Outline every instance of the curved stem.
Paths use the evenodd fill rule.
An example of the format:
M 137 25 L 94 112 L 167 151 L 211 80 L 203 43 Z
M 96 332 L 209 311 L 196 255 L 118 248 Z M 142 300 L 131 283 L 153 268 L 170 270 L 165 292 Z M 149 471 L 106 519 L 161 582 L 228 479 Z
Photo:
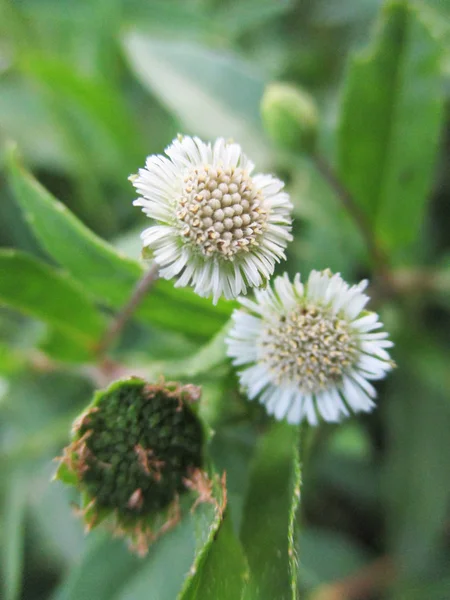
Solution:
M 103 357 L 111 347 L 115 340 L 122 331 L 127 322 L 132 316 L 147 293 L 157 279 L 158 279 L 159 265 L 153 263 L 149 269 L 139 281 L 128 301 L 116 316 L 112 323 L 99 343 L 97 349 L 97 353 L 99 357 Z

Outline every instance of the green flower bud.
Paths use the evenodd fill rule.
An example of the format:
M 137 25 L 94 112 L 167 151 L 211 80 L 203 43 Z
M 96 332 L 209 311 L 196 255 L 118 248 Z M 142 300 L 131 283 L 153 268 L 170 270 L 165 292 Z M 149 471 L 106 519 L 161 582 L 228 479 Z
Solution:
M 317 108 L 311 96 L 304 91 L 292 85 L 284 83 L 272 83 L 267 86 L 261 102 L 261 114 L 266 131 L 276 144 L 285 149 L 296 152 L 311 152 L 314 148 L 316 140 L 319 115 Z
M 203 472 L 206 432 L 195 410 L 195 403 L 200 397 L 200 388 L 192 385 L 166 384 L 152 385 L 136 377 L 115 382 L 107 389 L 96 393 L 92 402 L 74 422 L 72 430 L 72 442 L 65 448 L 56 477 L 66 483 L 75 485 L 82 494 L 81 514 L 89 530 L 107 517 L 111 517 L 116 532 L 129 538 L 134 549 L 143 555 L 155 537 L 178 522 L 180 514 L 179 496 L 189 490 L 198 489 L 197 481 L 208 482 L 207 474 Z M 155 522 L 160 524 L 155 532 Z

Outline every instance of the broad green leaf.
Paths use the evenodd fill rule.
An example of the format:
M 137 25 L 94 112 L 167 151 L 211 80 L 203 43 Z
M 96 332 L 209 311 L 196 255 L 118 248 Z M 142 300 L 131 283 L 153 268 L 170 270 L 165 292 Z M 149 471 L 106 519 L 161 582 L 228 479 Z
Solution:
M 228 600 L 232 598 L 238 600 L 242 597 L 248 574 L 246 562 L 242 547 L 233 530 L 228 511 L 216 530 L 212 528 L 209 540 L 205 546 L 195 567 L 195 572 L 189 579 L 179 596 L 179 600 L 195 600 L 201 598 L 210 598 L 216 600 Z
M 283 422 L 273 424 L 263 436 L 257 449 L 249 484 L 241 529 L 241 539 L 248 559 L 250 570 L 250 581 L 245 600 L 289 600 L 297 598 L 297 561 L 295 553 L 294 526 L 300 495 L 299 432 L 297 428 Z
M 177 600 L 189 600 L 201 597 L 222 598 L 240 598 L 242 594 L 246 572 L 246 563 L 239 540 L 235 536 L 231 524 L 227 500 L 226 480 L 213 472 L 209 492 L 210 500 L 203 501 L 194 510 L 191 516 L 194 524 L 196 540 L 196 550 L 194 560 Z M 224 526 L 225 521 L 229 522 Z
M 10 172 L 12 185 L 18 202 L 33 232 L 43 248 L 93 295 L 99 300 L 114 308 L 119 309 L 125 304 L 144 272 L 144 267 L 137 262 L 123 256 L 83 225 L 68 209 L 41 186 L 18 162 L 12 154 L 10 161 Z M 209 338 L 225 323 L 232 309 L 232 304 L 220 302 L 214 307 L 209 299 L 203 299 L 197 296 L 189 289 L 175 289 L 172 282 L 162 280 L 157 282 L 142 303 L 137 312 L 137 316 L 150 323 L 200 338 Z
M 24 533 L 24 523 L 26 503 L 26 487 L 23 475 L 18 471 L 10 476 L 6 493 L 6 498 L 3 516 L 3 522 L 4 532 L 2 570 L 4 586 L 4 600 L 18 600 L 21 596 L 22 579 L 23 557 Z
M 396 257 L 404 257 L 404 251 L 416 238 L 423 220 L 435 166 L 436 151 L 442 123 L 443 93 L 441 46 L 423 19 L 419 8 L 406 2 L 394 0 L 385 5 L 375 39 L 370 47 L 352 59 L 344 88 L 338 135 L 338 166 L 340 175 L 367 216 L 381 244 Z
M 0 250 L 0 303 L 11 307 L 59 328 L 78 338 L 84 344 L 92 343 L 97 340 L 104 330 L 104 322 L 96 308 L 82 292 L 77 284 L 68 276 L 20 251 L 10 250 Z
M 244 147 L 255 160 L 263 162 L 267 157 L 259 121 L 259 105 L 264 87 L 264 80 L 256 74 L 252 68 L 237 57 L 225 51 L 213 51 L 194 43 L 175 41 L 163 41 L 132 30 L 124 39 L 124 46 L 130 64 L 140 81 L 166 105 L 180 120 L 182 124 L 188 131 L 207 138 L 214 138 L 218 136 L 232 137 Z

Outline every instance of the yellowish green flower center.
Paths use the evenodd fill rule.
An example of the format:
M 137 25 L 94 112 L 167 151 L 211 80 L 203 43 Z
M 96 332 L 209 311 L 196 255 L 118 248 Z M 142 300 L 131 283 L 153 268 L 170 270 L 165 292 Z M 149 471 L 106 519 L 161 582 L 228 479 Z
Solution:
M 274 382 L 278 385 L 295 385 L 306 393 L 317 393 L 341 381 L 345 370 L 355 363 L 359 354 L 358 341 L 347 320 L 333 314 L 325 307 L 310 305 L 302 305 L 285 315 L 274 318 L 263 331 L 259 344 L 261 359 L 271 373 Z

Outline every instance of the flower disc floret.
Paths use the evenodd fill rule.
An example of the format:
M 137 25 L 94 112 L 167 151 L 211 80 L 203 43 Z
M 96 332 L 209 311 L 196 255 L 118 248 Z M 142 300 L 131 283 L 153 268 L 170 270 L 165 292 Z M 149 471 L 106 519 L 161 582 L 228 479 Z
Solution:
M 304 304 L 285 315 L 281 315 L 263 329 L 260 344 L 260 361 L 265 363 L 273 376 L 273 381 L 278 385 L 285 385 L 295 381 L 303 393 L 317 393 L 327 388 L 330 384 L 339 383 L 346 369 L 354 363 L 358 354 L 358 343 L 348 321 L 334 314 L 326 307 Z
M 393 346 L 385 332 L 375 332 L 382 326 L 376 314 L 363 310 L 369 299 L 363 292 L 367 284 L 366 280 L 355 286 L 347 285 L 338 274 L 333 275 L 328 271 L 312 271 L 305 286 L 300 281 L 300 274 L 291 283 L 287 275 L 275 278 L 274 289 L 255 291 L 256 301 L 240 298 L 240 302 L 248 311 L 238 310 L 233 313 L 233 327 L 227 340 L 228 352 L 236 366 L 244 366 L 238 376 L 250 399 L 258 397 L 269 413 L 280 419 L 285 418 L 291 423 L 298 423 L 305 418 L 312 424 L 317 424 L 319 415 L 326 421 L 338 421 L 350 411 L 370 411 L 375 405 L 376 392 L 369 380 L 383 378 L 393 365 L 386 348 Z
M 228 300 L 246 292 L 248 287 L 259 287 L 272 276 L 276 263 L 285 258 L 284 249 L 292 237 L 290 233 L 292 205 L 281 181 L 269 175 L 253 174 L 254 166 L 245 155 L 238 144 L 225 142 L 221 137 L 212 145 L 195 138 L 179 136 L 166 150 L 166 156 L 148 156 L 145 168 L 130 178 L 141 197 L 133 203 L 157 222 L 142 233 L 143 245 L 153 252 L 153 258 L 160 267 L 160 275 L 167 279 L 176 278 L 176 285 L 181 287 L 191 285 L 200 296 L 212 296 L 215 303 L 223 294 Z
M 260 238 L 267 229 L 267 210 L 263 208 L 264 199 L 261 190 L 256 188 L 248 172 L 238 167 L 216 168 L 205 165 L 194 169 L 185 176 L 179 206 L 176 215 L 179 220 L 182 235 L 191 243 L 193 251 L 199 250 L 206 257 L 220 256 L 224 259 L 231 260 L 242 251 L 250 251 L 252 247 L 257 245 Z

